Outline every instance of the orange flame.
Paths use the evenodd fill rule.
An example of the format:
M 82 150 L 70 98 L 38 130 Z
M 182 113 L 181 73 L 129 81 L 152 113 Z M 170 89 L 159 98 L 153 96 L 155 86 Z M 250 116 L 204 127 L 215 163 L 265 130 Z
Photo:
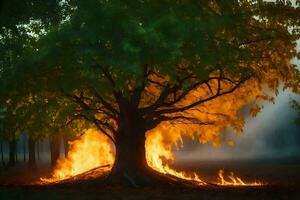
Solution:
M 183 179 L 194 182 L 198 185 L 203 185 L 207 184 L 194 172 L 184 172 L 175 170 L 171 166 L 175 159 L 173 152 L 174 147 L 180 148 L 183 146 L 182 137 L 197 139 L 201 144 L 210 143 L 214 146 L 218 146 L 223 142 L 220 136 L 225 129 L 232 128 L 236 134 L 241 131 L 244 125 L 244 119 L 240 112 L 243 107 L 248 104 L 256 104 L 259 99 L 269 99 L 262 91 L 260 83 L 249 79 L 248 83 L 241 87 L 234 93 L 226 95 L 211 101 L 208 101 L 184 112 L 166 115 L 166 117 L 176 117 L 181 116 L 187 119 L 202 119 L 197 121 L 190 121 L 180 120 L 161 123 L 158 127 L 146 133 L 146 139 L 145 143 L 147 164 L 155 170 L 164 174 L 168 174 Z M 93 129 L 89 129 L 86 134 L 77 141 L 72 144 L 70 154 L 67 159 L 60 161 L 53 173 L 54 180 L 59 180 L 74 176 L 90 169 L 107 164 L 112 165 L 114 161 L 113 153 L 111 153 L 112 146 L 106 137 Z M 184 98 L 180 102 L 176 103 L 175 107 L 181 107 L 185 105 L 190 105 L 198 100 L 216 93 L 218 90 L 218 81 L 210 81 L 210 88 L 204 85 L 192 91 Z M 232 174 L 224 179 L 224 171 L 219 171 L 219 179 L 216 184 L 222 186 L 229 185 L 233 185 L 237 186 L 241 185 L 256 185 L 258 184 L 247 183 Z M 154 94 L 154 96 L 159 96 L 161 89 L 157 84 L 151 84 L 146 89 L 141 104 L 146 105 L 151 105 L 156 99 L 149 98 L 148 93 Z M 224 81 L 221 89 L 225 91 L 232 87 L 231 83 Z M 164 81 L 164 77 L 163 79 L 158 82 Z
M 172 149 L 174 143 L 177 148 L 183 147 L 182 140 L 181 136 L 177 129 L 168 126 L 160 125 L 155 129 L 147 134 L 146 147 L 146 156 L 148 165 L 160 173 L 172 175 L 179 178 L 186 180 L 190 180 L 199 185 L 207 185 L 207 182 L 203 181 L 200 177 L 196 172 L 191 172 L 177 171 L 173 169 L 170 165 L 174 162 L 174 155 Z M 218 181 L 214 184 L 221 186 L 260 186 L 265 184 L 258 182 L 245 182 L 240 178 L 234 175 L 232 171 L 228 177 L 224 179 L 224 170 L 219 170 L 218 177 Z
M 233 172 L 230 172 L 230 175 L 227 176 L 227 181 L 224 177 L 224 170 L 220 169 L 218 173 L 218 182 L 215 184 L 222 186 L 260 186 L 264 185 L 263 183 L 259 182 L 251 182 L 247 183 L 243 181 L 239 177 L 235 176 Z
M 159 128 L 158 128 L 153 131 L 147 134 L 146 145 L 146 157 L 148 165 L 155 170 L 161 173 L 166 174 L 172 175 L 179 178 L 186 180 L 190 180 L 199 185 L 206 185 L 206 183 L 202 180 L 200 178 L 195 172 L 187 173 L 189 172 L 178 171 L 174 170 L 168 165 L 174 161 L 174 158 L 173 153 L 171 147 L 171 146 L 164 145 L 163 137 L 161 133 Z M 181 138 L 173 137 L 173 139 L 175 143 L 178 139 L 181 143 Z
M 96 176 L 100 176 L 105 173 L 109 172 L 114 162 L 114 154 L 112 151 L 112 145 L 107 137 L 93 129 L 88 129 L 83 136 L 81 136 L 78 140 L 71 142 L 69 154 L 66 159 L 59 160 L 52 174 L 52 178 L 41 178 L 42 183 L 51 183 L 66 179 L 101 166 L 110 166 L 104 168 L 100 173 L 96 173 Z M 177 134 L 178 130 L 164 125 L 160 125 L 155 129 L 147 133 L 145 145 L 146 151 L 146 157 L 148 165 L 155 170 L 161 173 L 171 175 L 186 180 L 190 181 L 197 185 L 206 185 L 207 183 L 200 178 L 199 174 L 192 172 L 177 171 L 170 166 L 174 161 L 174 155 L 172 149 L 174 145 L 178 148 L 182 147 L 182 139 L 180 134 Z M 218 174 L 218 181 L 214 184 L 221 186 L 259 186 L 264 184 L 258 182 L 254 182 L 248 183 L 243 181 L 232 173 L 224 179 L 224 170 L 220 170 Z
M 50 179 L 44 178 L 40 178 L 44 182 L 54 182 L 69 178 L 82 173 L 101 166 L 106 166 L 103 172 L 110 171 L 112 166 L 114 162 L 114 155 L 112 151 L 112 146 L 108 138 L 99 132 L 93 129 L 88 129 L 79 139 L 72 142 L 70 142 L 70 150 L 66 158 L 58 161 Z

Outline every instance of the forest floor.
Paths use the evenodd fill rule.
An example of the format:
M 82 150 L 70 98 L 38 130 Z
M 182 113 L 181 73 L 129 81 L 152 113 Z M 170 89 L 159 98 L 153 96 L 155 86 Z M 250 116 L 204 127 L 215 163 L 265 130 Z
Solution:
M 188 165 L 177 164 L 175 168 L 186 170 L 193 170 L 199 172 L 201 177 L 207 180 L 215 181 L 217 172 L 220 168 L 228 172 L 233 171 L 247 182 L 255 179 L 269 184 L 265 186 L 255 187 L 222 187 L 208 186 L 196 188 L 186 188 L 171 186 L 157 187 L 132 188 L 99 184 L 94 181 L 82 182 L 75 184 L 45 185 L 25 185 L 45 174 L 49 173 L 49 169 L 44 168 L 37 171 L 24 171 L 24 167 L 20 166 L 14 169 L 7 170 L 0 172 L 0 200 L 26 199 L 43 200 L 70 199 L 74 200 L 95 199 L 114 200 L 112 199 L 142 200 L 153 199 L 157 200 L 164 199 L 176 200 L 220 199 L 237 199 L 241 200 L 248 199 L 270 199 L 274 200 L 279 199 L 300 199 L 300 162 L 286 160 L 284 161 L 246 161 L 228 162 L 224 161 L 212 162 L 195 162 Z
M 156 187 L 140 188 L 130 188 L 114 186 L 101 186 L 86 184 L 87 185 L 79 184 L 81 185 L 63 186 L 62 185 L 54 187 L 44 186 L 4 186 L 0 187 L 0 199 L 3 200 L 23 199 L 44 200 L 54 200 L 58 199 L 65 200 L 70 199 L 75 200 L 96 199 L 111 200 L 115 199 L 134 200 L 142 200 L 153 199 L 158 200 L 162 199 L 171 200 L 178 200 L 219 199 L 236 199 L 240 200 L 255 199 L 270 199 L 274 200 L 279 199 L 299 199 L 300 195 L 299 187 L 272 186 L 258 187 L 245 187 L 239 188 L 225 187 L 201 187 L 196 189 L 168 187 L 160 188 Z

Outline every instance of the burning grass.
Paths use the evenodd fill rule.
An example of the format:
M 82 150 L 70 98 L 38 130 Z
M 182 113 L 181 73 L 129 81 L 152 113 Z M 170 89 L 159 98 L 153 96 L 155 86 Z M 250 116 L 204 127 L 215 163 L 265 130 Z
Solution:
M 218 173 L 218 181 L 214 184 L 221 186 L 260 186 L 265 185 L 264 183 L 255 181 L 253 182 L 247 182 L 243 181 L 240 177 L 238 177 L 232 172 L 230 172 L 230 174 L 226 176 L 224 175 L 225 173 L 223 169 L 220 169 Z

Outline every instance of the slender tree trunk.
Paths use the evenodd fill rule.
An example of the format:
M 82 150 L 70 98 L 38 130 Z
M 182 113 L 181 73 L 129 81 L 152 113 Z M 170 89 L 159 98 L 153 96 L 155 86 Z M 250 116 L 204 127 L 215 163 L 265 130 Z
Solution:
M 29 136 L 28 143 L 28 153 L 29 151 L 28 167 L 31 169 L 36 169 L 37 165 L 36 164 L 36 159 L 35 154 L 36 156 L 35 141 L 31 138 Z
M 0 146 L 1 150 L 1 162 L 4 167 L 5 165 L 4 157 L 3 146 L 3 142 L 1 139 L 1 148 Z
M 25 164 L 26 160 L 26 137 L 24 137 L 23 144 L 23 161 Z
M 18 161 L 18 150 L 17 139 L 16 142 L 16 147 L 15 154 L 16 164 Z
M 60 154 L 60 137 L 56 136 L 52 138 L 51 137 L 50 144 L 51 160 L 51 166 L 54 167 L 56 163 L 59 158 Z
M 16 141 L 15 139 L 9 142 L 9 159 L 8 166 L 13 167 L 11 166 L 15 166 L 16 162 Z
M 64 153 L 65 157 L 67 157 L 69 150 L 69 142 L 71 139 L 70 133 L 67 131 L 63 134 L 63 141 L 64 149 Z
M 40 159 L 40 147 L 39 142 L 36 142 L 37 152 L 37 158 L 39 162 Z

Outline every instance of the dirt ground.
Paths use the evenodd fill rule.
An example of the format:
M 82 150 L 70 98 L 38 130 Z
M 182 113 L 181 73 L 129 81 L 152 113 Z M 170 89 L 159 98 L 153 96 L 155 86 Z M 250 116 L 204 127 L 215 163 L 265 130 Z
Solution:
M 0 171 L 0 200 L 29 199 L 43 200 L 70 199 L 74 200 L 95 199 L 105 199 L 110 200 L 115 199 L 142 200 L 153 199 L 157 200 L 164 199 L 174 200 L 223 199 L 236 199 L 240 200 L 255 199 L 270 199 L 274 200 L 279 199 L 300 199 L 300 162 L 290 161 L 258 161 L 218 162 L 199 162 L 184 164 L 176 164 L 177 169 L 197 171 L 205 180 L 212 181 L 216 179 L 216 175 L 219 169 L 223 169 L 228 172 L 233 171 L 246 181 L 259 180 L 269 184 L 261 187 L 220 187 L 212 186 L 200 187 L 196 189 L 177 187 L 172 186 L 156 187 L 133 188 L 100 184 L 94 181 L 90 181 L 73 184 L 64 184 L 51 186 L 27 185 L 25 183 L 30 183 L 42 176 L 50 173 L 49 169 L 45 168 L 33 171 L 24 170 L 24 166 L 21 165 L 13 169 L 5 170 Z
M 161 188 L 150 187 L 152 188 L 130 188 L 114 186 L 100 187 L 88 185 L 82 185 L 51 187 L 40 187 L 32 186 L 14 187 L 10 186 L 0 187 L 0 200 L 26 199 L 43 200 L 70 199 L 74 200 L 97 199 L 110 200 L 114 199 L 135 200 L 142 200 L 153 199 L 158 200 L 162 199 L 175 200 L 221 199 L 240 199 L 238 200 L 246 199 L 270 199 L 274 200 L 279 199 L 300 199 L 300 192 L 298 187 L 285 187 L 271 186 L 255 188 L 251 187 L 243 188 L 215 188 L 205 187 L 197 189 L 173 188 L 169 187 Z

